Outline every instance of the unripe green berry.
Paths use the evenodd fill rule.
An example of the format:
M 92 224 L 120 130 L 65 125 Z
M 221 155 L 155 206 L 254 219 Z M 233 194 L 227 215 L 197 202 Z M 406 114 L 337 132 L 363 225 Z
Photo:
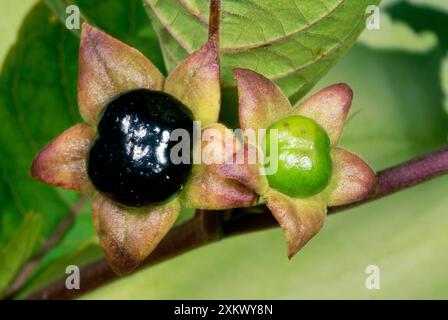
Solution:
M 268 128 L 265 139 L 264 150 L 269 163 L 266 166 L 274 169 L 277 164 L 277 170 L 271 174 L 267 171 L 267 177 L 271 187 L 283 193 L 292 197 L 302 198 L 314 195 L 322 191 L 328 184 L 330 180 L 332 172 L 332 162 L 330 154 L 331 149 L 330 140 L 325 130 L 312 119 L 301 116 L 289 116 L 274 123 Z M 277 129 L 277 148 L 272 144 L 271 139 L 276 137 L 273 129 Z

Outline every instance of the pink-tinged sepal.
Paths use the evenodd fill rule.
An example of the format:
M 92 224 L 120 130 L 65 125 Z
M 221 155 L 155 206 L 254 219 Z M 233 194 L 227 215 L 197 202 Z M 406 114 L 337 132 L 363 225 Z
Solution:
M 328 206 L 337 206 L 349 204 L 366 198 L 374 192 L 376 177 L 375 173 L 371 167 L 364 161 L 353 153 L 341 148 L 334 148 L 332 152 L 333 172 L 332 178 L 328 187 L 324 190 L 324 194 L 327 199 Z
M 265 195 L 266 205 L 280 225 L 284 233 L 287 244 L 287 254 L 290 259 L 322 228 L 326 215 L 327 208 L 324 202 L 320 198 L 316 197 L 303 199 L 293 198 L 271 189 Z
M 250 189 L 234 179 L 231 179 L 219 176 L 215 171 L 215 166 L 225 165 L 241 148 L 241 145 L 231 130 L 220 124 L 213 124 L 202 129 L 200 149 L 195 149 L 194 152 L 199 158 L 197 162 L 193 167 L 193 171 L 180 195 L 183 206 L 191 208 L 218 210 L 240 207 L 254 206 L 258 200 L 258 196 Z
M 247 69 L 239 68 L 232 70 L 237 83 L 239 104 L 239 119 L 240 125 L 243 130 L 251 128 L 256 130 L 268 128 L 272 123 L 285 117 L 292 111 L 290 102 L 277 85 L 269 79 L 258 73 Z
M 202 165 L 195 165 L 192 174 L 180 196 L 183 207 L 191 208 L 213 210 L 221 210 L 242 207 L 248 207 L 253 206 L 258 202 L 258 197 L 254 192 L 235 180 L 222 178 L 208 170 L 206 166 Z
M 96 125 L 98 116 L 105 105 L 110 99 L 124 92 L 138 88 L 146 88 L 154 90 L 162 90 L 164 78 L 160 72 L 142 53 L 105 33 L 86 23 L 84 23 L 82 27 L 79 57 L 78 100 L 81 115 L 86 122 L 92 126 Z
M 184 103 L 192 112 L 195 120 L 201 121 L 204 126 L 218 121 L 221 101 L 220 76 L 220 70 L 218 53 L 214 42 L 210 39 L 202 48 L 188 57 L 175 68 L 166 79 L 164 91 L 172 95 Z
M 135 269 L 157 246 L 161 240 L 171 228 L 175 222 L 181 209 L 179 202 L 174 200 L 164 205 L 139 208 L 127 208 L 116 204 L 98 193 L 94 196 L 93 203 L 93 218 L 95 227 L 101 244 L 111 268 L 119 275 L 123 275 L 128 273 Z
M 264 194 L 268 188 L 268 182 L 265 175 L 263 174 L 262 159 L 264 156 L 259 147 L 246 143 L 233 155 L 232 160 L 225 163 L 219 164 L 213 164 L 209 166 L 210 171 L 220 177 L 237 181 L 260 195 Z
M 342 134 L 346 119 L 347 116 L 352 103 L 353 93 L 350 87 L 345 84 L 336 84 L 325 88 L 314 94 L 299 105 L 293 112 L 293 114 L 300 115 L 313 119 L 323 127 L 329 136 L 332 145 L 336 146 Z
M 77 124 L 64 132 L 48 144 L 34 159 L 30 171 L 30 176 L 47 184 L 87 194 L 92 193 L 94 189 L 88 177 L 86 159 L 92 141 L 95 135 L 95 131 L 89 126 L 85 124 Z

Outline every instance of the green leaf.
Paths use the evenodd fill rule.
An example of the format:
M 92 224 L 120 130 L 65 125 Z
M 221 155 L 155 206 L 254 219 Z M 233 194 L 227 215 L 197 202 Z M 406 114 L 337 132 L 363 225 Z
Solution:
M 0 247 L 0 297 L 4 294 L 9 285 L 14 279 L 22 267 L 30 257 L 39 239 L 39 237 L 42 227 L 43 222 L 41 216 L 33 213 L 30 213 L 26 215 L 21 226 L 16 231 L 14 235 L 4 247 Z
M 308 0 L 295 1 L 285 0 L 249 0 L 245 1 L 223 1 L 221 35 L 222 81 L 224 87 L 234 87 L 235 83 L 230 70 L 236 67 L 247 68 L 258 72 L 276 81 L 293 102 L 303 96 L 347 51 L 354 43 L 359 34 L 364 28 L 365 12 L 368 5 L 378 4 L 379 0 L 361 0 L 357 1 L 335 0 L 324 0 L 320 1 Z M 183 1 L 171 0 L 145 0 L 152 23 L 159 36 L 167 68 L 171 70 L 189 54 L 198 49 L 206 41 L 209 0 L 187 0 Z
M 448 298 L 448 280 L 444 266 L 448 265 L 448 258 L 446 254 L 448 221 L 446 191 L 448 187 L 448 177 L 443 177 L 378 201 L 328 217 L 326 224 L 319 234 L 302 249 L 291 262 L 286 259 L 283 235 L 278 229 L 231 238 L 178 257 L 101 288 L 82 298 L 89 299 L 132 298 L 139 299 L 257 299 L 326 299 L 373 299 L 390 298 L 409 299 Z M 358 45 L 319 83 L 319 87 L 324 87 L 331 83 L 346 82 L 355 89 L 351 117 L 342 140 L 343 146 L 367 159 L 377 170 L 446 144 L 448 119 L 443 110 L 439 74 L 439 52 L 424 54 L 399 51 L 377 50 Z M 366 267 L 371 264 L 380 266 L 381 290 L 366 290 Z

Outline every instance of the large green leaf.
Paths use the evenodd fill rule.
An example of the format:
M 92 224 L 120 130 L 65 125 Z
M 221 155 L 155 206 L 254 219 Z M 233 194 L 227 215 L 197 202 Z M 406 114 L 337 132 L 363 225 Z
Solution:
M 92 299 L 125 298 L 145 299 L 186 298 L 192 299 L 217 298 L 278 298 L 352 298 L 356 299 L 381 298 L 448 298 L 448 279 L 446 275 L 448 238 L 446 232 L 448 228 L 447 197 L 448 177 L 444 177 L 387 198 L 329 217 L 323 230 L 291 261 L 286 260 L 283 235 L 279 229 L 236 237 L 202 248 L 101 288 L 83 297 Z M 445 144 L 448 130 L 448 118 L 442 108 L 442 93 L 439 80 L 439 50 L 428 53 L 371 49 L 358 44 L 319 84 L 319 88 L 334 82 L 347 82 L 354 90 L 353 110 L 341 144 L 367 159 L 377 169 L 392 165 Z M 365 270 L 368 265 L 380 266 L 381 290 L 368 290 L 365 286 L 366 275 Z
M 347 51 L 353 44 L 365 25 L 366 9 L 368 5 L 378 4 L 379 0 L 359 0 L 355 1 L 337 0 L 293 0 L 223 0 L 221 38 L 222 80 L 224 87 L 233 87 L 235 83 L 231 74 L 231 69 L 237 67 L 248 68 L 263 74 L 276 81 L 290 98 L 294 101 L 303 96 Z M 209 0 L 145 0 L 151 20 L 161 43 L 167 68 L 170 70 L 189 54 L 200 47 L 206 41 Z
M 20 269 L 27 261 L 30 257 L 37 242 L 42 228 L 42 217 L 34 213 L 28 213 L 26 216 L 22 224 L 7 244 L 3 247 L 0 246 L 0 299 L 8 287 L 8 286 L 14 279 L 20 270 Z

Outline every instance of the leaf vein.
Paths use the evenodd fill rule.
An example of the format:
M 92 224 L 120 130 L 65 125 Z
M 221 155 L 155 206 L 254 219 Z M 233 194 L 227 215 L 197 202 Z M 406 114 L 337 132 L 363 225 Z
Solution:
M 314 60 L 304 64 L 300 67 L 295 70 L 291 70 L 275 76 L 271 77 L 272 80 L 277 80 L 281 78 L 286 77 L 292 74 L 294 74 L 301 71 L 306 68 L 318 62 L 318 61 L 322 61 L 325 59 L 321 59 L 319 58 L 327 56 L 342 47 L 338 44 L 334 45 L 331 49 L 325 52 Z M 344 42 L 353 35 L 355 34 L 355 33 L 359 28 L 363 21 L 363 19 L 362 18 L 350 33 L 346 35 L 342 41 L 342 43 Z
M 163 26 L 173 38 L 188 54 L 192 54 L 194 50 L 176 33 L 170 24 L 170 23 L 165 20 L 160 13 L 156 8 L 156 5 L 153 4 L 151 0 L 146 0 L 146 2 L 154 14 Z
M 185 8 L 187 12 L 199 21 L 206 26 L 208 26 L 208 19 L 204 17 L 198 12 L 197 8 L 195 8 L 185 0 L 179 0 L 179 3 Z
M 335 12 L 342 7 L 346 0 L 341 0 L 338 4 L 334 6 L 331 10 L 314 21 L 308 24 L 304 27 L 288 34 L 284 36 L 275 38 L 265 42 L 237 47 L 222 47 L 221 52 L 232 54 L 238 53 L 242 51 L 245 51 L 257 48 L 261 45 L 264 46 L 272 45 L 292 38 L 297 36 L 305 32 L 324 20 L 326 18 L 327 18 Z

